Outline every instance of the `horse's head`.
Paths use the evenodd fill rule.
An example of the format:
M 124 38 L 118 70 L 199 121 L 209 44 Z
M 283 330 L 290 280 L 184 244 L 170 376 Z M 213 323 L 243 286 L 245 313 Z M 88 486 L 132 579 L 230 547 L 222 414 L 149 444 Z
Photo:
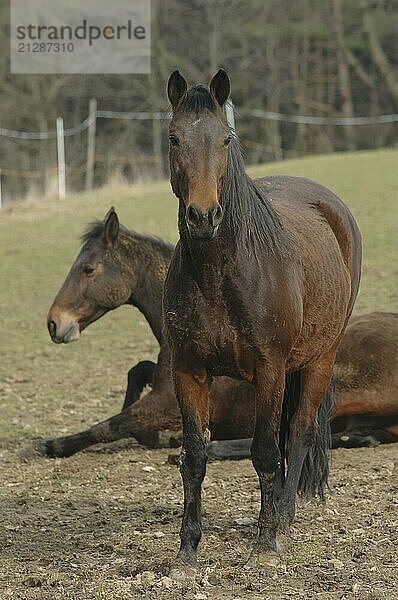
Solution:
M 119 221 L 115 211 L 112 207 L 105 217 L 104 221 L 96 223 L 87 233 L 84 237 L 84 243 L 80 252 L 70 270 L 50 309 L 47 320 L 49 333 L 54 343 L 68 343 L 78 339 L 82 330 L 109 311 L 127 302 L 132 291 L 123 279 L 122 265 L 118 251 Z
M 227 73 L 221 68 L 210 82 L 209 87 L 197 86 L 189 88 L 185 79 L 177 70 L 169 78 L 167 90 L 173 113 L 169 130 L 170 149 L 169 154 L 171 174 L 171 183 L 174 193 L 184 203 L 185 219 L 190 236 L 195 239 L 204 240 L 214 238 L 222 219 L 223 211 L 219 202 L 223 179 L 227 171 L 228 145 L 231 139 L 231 133 L 221 108 L 229 96 L 230 82 Z

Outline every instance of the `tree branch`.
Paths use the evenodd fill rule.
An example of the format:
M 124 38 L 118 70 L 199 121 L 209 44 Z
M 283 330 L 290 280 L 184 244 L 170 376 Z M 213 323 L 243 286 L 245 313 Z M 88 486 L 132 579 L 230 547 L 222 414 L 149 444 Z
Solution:
M 383 78 L 396 104 L 398 105 L 398 82 L 382 47 L 372 18 L 370 6 L 366 0 L 361 2 L 362 19 L 363 29 L 368 41 L 371 57 L 373 62 Z

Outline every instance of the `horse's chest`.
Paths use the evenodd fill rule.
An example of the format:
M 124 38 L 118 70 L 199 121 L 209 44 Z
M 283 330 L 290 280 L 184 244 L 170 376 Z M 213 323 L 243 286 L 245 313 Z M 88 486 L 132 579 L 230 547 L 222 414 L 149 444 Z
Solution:
M 253 351 L 246 341 L 244 333 L 234 325 L 226 307 L 217 303 L 208 303 L 203 300 L 197 305 L 188 309 L 186 303 L 184 310 L 166 315 L 169 331 L 173 340 L 174 354 L 186 361 L 189 356 L 189 362 L 204 366 L 211 376 L 226 375 L 251 380 L 254 368 Z

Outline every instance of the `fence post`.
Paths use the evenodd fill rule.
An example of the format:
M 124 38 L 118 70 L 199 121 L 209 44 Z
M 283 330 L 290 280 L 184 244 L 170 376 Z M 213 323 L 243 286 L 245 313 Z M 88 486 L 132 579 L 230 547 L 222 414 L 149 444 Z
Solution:
M 95 156 L 95 147 L 96 129 L 97 107 L 97 100 L 94 98 L 89 101 L 89 120 L 88 135 L 87 158 L 87 163 L 86 178 L 85 187 L 86 191 L 91 190 L 93 186 L 94 178 Z
M 155 169 L 157 178 L 162 179 L 164 175 L 163 171 L 162 150 L 162 139 L 161 122 L 158 115 L 154 114 L 152 121 L 152 132 L 153 150 L 153 154 L 155 162 Z
M 58 168 L 58 189 L 59 199 L 61 200 L 65 199 L 66 195 L 65 165 L 65 152 L 64 123 L 62 117 L 58 117 L 56 121 L 57 137 L 57 146 Z
M 225 111 L 228 124 L 231 130 L 235 133 L 235 123 L 234 110 L 234 106 L 232 101 L 230 98 L 226 101 L 225 106 Z

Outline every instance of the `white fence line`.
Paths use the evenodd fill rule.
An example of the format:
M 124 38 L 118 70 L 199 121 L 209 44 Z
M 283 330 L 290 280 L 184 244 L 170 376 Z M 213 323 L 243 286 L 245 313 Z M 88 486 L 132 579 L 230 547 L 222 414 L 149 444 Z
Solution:
M 33 132 L 29 132 L 13 130 L 8 129 L 0 128 L 0 136 L 7 137 L 15 139 L 30 139 L 34 140 L 49 139 L 57 139 L 57 131 Z M 89 116 L 87 119 L 75 126 L 64 130 L 64 136 L 67 137 L 75 135 L 85 130 L 91 125 L 91 120 Z
M 119 119 L 132 120 L 166 120 L 170 118 L 170 115 L 166 112 L 133 112 L 113 111 L 97 110 L 97 118 Z
M 293 115 L 257 109 L 247 109 L 235 107 L 236 113 L 243 116 L 251 116 L 268 120 L 301 124 L 314 125 L 334 125 L 338 126 L 351 125 L 372 125 L 398 122 L 398 113 L 367 117 L 321 117 L 301 115 Z M 168 112 L 153 112 L 135 111 L 131 112 L 115 111 L 97 110 L 96 115 L 89 117 L 74 127 L 68 128 L 64 130 L 65 137 L 73 136 L 89 128 L 92 123 L 92 119 L 99 118 L 131 120 L 167 120 L 169 116 Z M 0 136 L 16 139 L 55 139 L 57 135 L 56 131 L 34 132 L 29 132 L 0 128 Z
M 33 140 L 57 139 L 58 177 L 59 198 L 64 199 L 66 194 L 65 141 L 65 137 L 73 136 L 89 129 L 87 158 L 86 189 L 91 189 L 93 184 L 95 157 L 95 127 L 97 118 L 146 121 L 150 120 L 154 123 L 153 134 L 154 153 L 160 154 L 161 142 L 161 130 L 159 122 L 170 118 L 170 112 L 150 111 L 122 111 L 100 110 L 96 109 L 96 100 L 91 100 L 89 115 L 85 120 L 73 127 L 64 129 L 62 116 L 57 118 L 55 131 L 49 131 L 29 132 L 0 128 L 0 136 L 7 137 L 12 139 Z M 383 124 L 398 122 L 398 113 L 365 117 L 322 117 L 303 115 L 294 115 L 256 109 L 237 108 L 236 112 L 239 116 L 259 118 L 275 121 L 311 125 L 361 126 Z M 225 106 L 226 115 L 230 127 L 235 131 L 235 108 L 230 98 Z M 1 195 L 1 168 L 0 170 L 0 193 Z M 0 195 L 0 209 L 2 204 Z
M 338 126 L 351 125 L 371 125 L 389 123 L 398 121 L 398 114 L 390 114 L 371 117 L 322 117 L 298 115 L 291 115 L 280 113 L 255 109 L 247 111 L 243 110 L 242 114 L 266 119 L 275 121 L 296 123 L 297 124 L 320 125 L 334 125 Z

